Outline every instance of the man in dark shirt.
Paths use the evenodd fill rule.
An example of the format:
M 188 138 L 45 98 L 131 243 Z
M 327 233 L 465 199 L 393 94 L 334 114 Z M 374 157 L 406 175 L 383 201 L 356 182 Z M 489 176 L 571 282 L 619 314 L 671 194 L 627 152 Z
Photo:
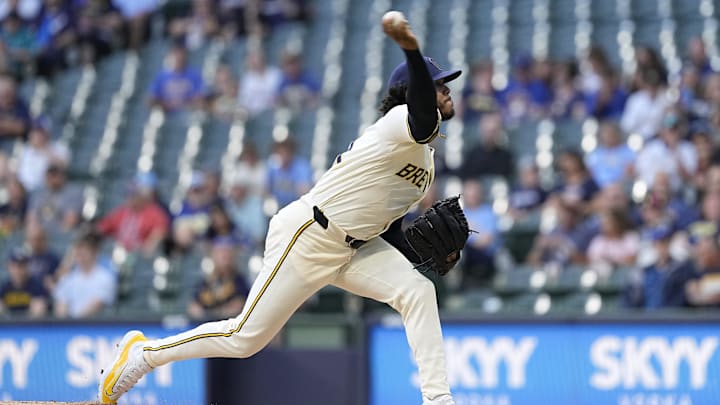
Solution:
M 237 270 L 235 266 L 235 256 L 237 252 L 233 239 L 228 237 L 218 239 L 214 242 L 211 252 L 213 267 L 213 272 L 197 286 L 193 299 L 188 307 L 188 314 L 195 318 L 201 318 L 207 315 L 226 317 L 241 312 L 250 289 L 245 279 Z
M 17 86 L 15 80 L 9 76 L 0 75 L 0 152 L 11 153 L 15 140 L 24 140 L 27 134 L 30 123 L 30 116 L 29 111 L 24 102 L 17 97 Z
M 484 114 L 480 123 L 480 143 L 471 148 L 469 153 L 465 157 L 460 172 L 460 176 L 464 179 L 468 179 L 491 175 L 510 177 L 513 172 L 513 157 L 510 151 L 502 145 L 502 118 L 500 113 L 493 112 Z
M 20 247 L 11 252 L 8 265 L 9 277 L 0 287 L 0 312 L 6 312 L 12 315 L 19 316 L 41 317 L 45 315 L 47 311 L 47 293 L 39 280 L 30 276 L 28 268 L 28 264 L 30 260 L 30 253 Z

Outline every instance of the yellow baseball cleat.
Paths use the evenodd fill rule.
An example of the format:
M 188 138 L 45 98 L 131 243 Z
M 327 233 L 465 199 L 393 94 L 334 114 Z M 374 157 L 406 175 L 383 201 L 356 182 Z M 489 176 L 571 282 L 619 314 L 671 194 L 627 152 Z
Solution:
M 142 344 L 148 339 L 139 331 L 134 330 L 126 333 L 120 343 L 116 346 L 115 355 L 113 361 L 108 368 L 101 370 L 101 380 L 99 386 L 99 398 L 102 403 L 115 404 L 120 397 L 134 386 L 141 377 L 152 370 L 143 357 Z

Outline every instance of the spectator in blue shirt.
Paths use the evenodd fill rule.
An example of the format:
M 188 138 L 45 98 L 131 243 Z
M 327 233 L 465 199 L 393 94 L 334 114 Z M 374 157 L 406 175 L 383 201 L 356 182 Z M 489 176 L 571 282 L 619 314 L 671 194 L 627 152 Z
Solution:
M 500 92 L 505 114 L 510 121 L 514 121 L 527 118 L 546 116 L 553 99 L 552 89 L 549 84 L 552 69 L 548 61 L 541 61 L 535 62 L 529 54 L 518 55 L 513 65 L 513 72 L 506 87 Z
M 620 85 L 617 73 L 612 70 L 602 71 L 599 77 L 599 88 L 587 90 L 584 94 L 585 106 L 587 114 L 598 119 L 619 119 L 624 111 L 625 103 L 628 96 L 626 91 Z
M 601 124 L 598 134 L 599 141 L 599 145 L 585 157 L 585 162 L 593 177 L 596 183 L 602 188 L 614 183 L 622 183 L 626 180 L 630 179 L 635 159 L 635 153 L 623 140 L 619 127 L 615 122 L 607 121 Z
M 309 162 L 305 159 L 296 155 L 296 146 L 293 140 L 287 138 L 285 141 L 279 142 L 274 145 L 273 152 L 268 162 L 267 183 L 267 189 L 269 194 L 274 197 L 280 209 L 295 200 L 309 191 L 313 183 L 313 176 L 312 169 Z
M 69 2 L 62 0 L 45 0 L 38 22 L 37 32 L 38 46 L 40 53 L 38 59 L 38 74 L 42 76 L 51 76 L 66 65 L 66 57 L 68 52 L 75 42 L 77 37 L 74 28 L 76 24 L 76 20 Z
M 684 286 L 692 272 L 692 267 L 686 262 L 682 262 L 673 258 L 670 251 L 670 245 L 674 233 L 672 227 L 660 226 L 651 231 L 651 237 L 655 258 L 653 263 L 643 268 L 637 279 L 631 281 L 625 293 L 625 301 L 628 306 L 642 308 L 649 310 L 668 307 L 681 307 L 686 305 Z
M 172 223 L 172 228 L 174 248 L 180 252 L 186 251 L 192 247 L 197 238 L 203 235 L 207 232 L 210 222 L 210 207 L 212 203 L 211 196 L 208 192 L 205 176 L 203 172 L 197 171 L 192 173 L 186 196 L 179 210 L 173 214 Z
M 48 291 L 52 291 L 57 281 L 57 271 L 60 264 L 60 256 L 49 247 L 47 241 L 47 236 L 44 229 L 37 224 L 29 221 L 26 231 L 26 235 L 25 246 L 29 254 L 28 268 L 32 277 L 38 279 Z
M 288 107 L 294 110 L 300 110 L 317 106 L 319 99 L 321 87 L 320 83 L 309 73 L 303 68 L 300 54 L 288 53 L 283 56 L 282 67 L 282 78 L 278 87 L 276 98 L 277 105 Z
M 167 68 L 159 72 L 156 76 L 151 86 L 151 104 L 160 107 L 167 112 L 172 112 L 190 108 L 201 103 L 204 95 L 204 86 L 202 77 L 198 71 L 188 66 L 187 56 L 187 50 L 181 45 L 175 44 L 171 49 L 167 57 Z
M 480 182 L 473 180 L 469 180 L 464 183 L 462 195 L 463 199 L 464 211 L 468 221 L 469 227 L 475 231 L 469 237 L 464 250 L 464 261 L 463 286 L 468 287 L 473 284 L 481 284 L 487 281 L 495 272 L 494 259 L 501 245 L 497 216 L 494 212 L 491 204 L 484 202 L 483 190 Z

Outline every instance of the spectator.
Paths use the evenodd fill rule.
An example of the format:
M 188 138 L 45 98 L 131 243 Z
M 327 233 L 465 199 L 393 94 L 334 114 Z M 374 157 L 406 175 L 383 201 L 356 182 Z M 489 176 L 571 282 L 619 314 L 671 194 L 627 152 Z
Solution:
M 643 77 L 642 79 L 643 72 L 650 71 L 654 71 L 657 73 L 661 86 L 667 86 L 668 72 L 664 65 L 658 52 L 654 48 L 642 45 L 635 48 L 635 60 L 636 68 L 631 83 L 631 91 L 634 92 L 642 87 Z
M 707 55 L 705 44 L 701 37 L 693 37 L 688 42 L 687 46 L 689 62 L 695 67 L 703 78 L 712 73 L 713 71 L 709 58 Z
M 222 31 L 222 37 L 229 41 L 239 35 L 250 37 L 260 37 L 262 34 L 262 30 L 257 9 L 259 5 L 257 2 L 248 2 L 245 0 L 220 0 L 218 6 L 219 10 L 218 15 Z
M 613 70 L 606 52 L 602 48 L 597 45 L 593 45 L 589 49 L 585 57 L 580 64 L 580 89 L 585 93 L 596 93 L 601 90 L 603 78 L 607 76 L 609 72 Z
M 0 42 L 4 43 L 4 48 L 8 58 L 10 72 L 16 77 L 23 77 L 28 71 L 28 67 L 32 66 L 36 52 L 36 39 L 31 26 L 22 20 L 18 13 L 13 11 L 3 20 L 0 29 Z
M 66 168 L 62 165 L 53 163 L 48 166 L 45 176 L 45 185 L 31 196 L 29 214 L 31 220 L 36 221 L 44 227 L 66 231 L 73 229 L 78 225 L 81 219 L 81 212 L 83 204 L 83 197 L 81 189 L 67 183 Z
M 275 199 L 280 209 L 309 191 L 313 183 L 312 170 L 309 162 L 305 159 L 296 155 L 296 146 L 294 140 L 287 139 L 276 143 L 273 148 L 273 153 L 270 158 L 268 163 L 267 186 L 268 193 Z
M 207 168 L 200 173 L 204 184 L 204 191 L 210 204 L 224 205 L 224 198 L 221 192 L 222 182 L 222 174 L 219 169 Z
M 258 6 L 261 20 L 268 25 L 270 29 L 279 24 L 292 21 L 306 21 L 309 17 L 310 12 L 307 0 L 270 0 L 261 2 Z
M 71 47 L 76 43 L 77 37 L 74 28 L 76 24 L 75 16 L 72 11 L 71 5 L 63 0 L 44 0 L 44 5 L 38 21 L 37 36 L 39 51 L 37 67 L 38 74 L 42 76 L 49 77 L 67 65 L 67 55 Z
M 697 210 L 683 201 L 679 194 L 672 189 L 670 177 L 667 173 L 661 172 L 656 177 L 653 186 L 650 190 L 646 199 L 652 199 L 651 203 L 661 210 L 662 216 L 677 229 L 684 229 L 691 223 L 697 220 L 698 216 Z
M 124 25 L 123 17 L 119 9 L 109 0 L 86 0 L 85 4 L 78 10 L 78 15 L 76 28 L 82 55 L 85 63 L 92 63 L 97 60 L 108 55 L 115 49 L 119 48 L 123 41 L 122 36 Z
M 187 312 L 192 318 L 214 317 L 212 318 L 236 316 L 242 311 L 246 298 L 249 293 L 249 288 L 244 278 L 237 269 L 235 263 L 235 256 L 236 252 L 232 242 L 225 240 L 220 240 L 212 245 L 211 255 L 213 266 L 212 272 L 197 286 L 193 299 L 188 306 Z
M 26 105 L 17 95 L 17 89 L 15 80 L 9 76 L 4 76 L 0 75 L 0 151 L 10 155 L 15 141 L 24 139 L 30 126 L 30 116 L 29 111 Z
M 169 32 L 172 39 L 183 41 L 189 49 L 198 49 L 211 38 L 219 34 L 220 28 L 219 18 L 215 12 L 215 7 L 212 0 L 192 0 L 192 8 L 189 15 L 175 18 L 169 22 Z
M 633 210 L 624 187 L 619 183 L 616 183 L 608 185 L 600 191 L 592 203 L 589 213 L 579 226 L 579 228 L 575 235 L 575 241 L 576 245 L 581 251 L 586 252 L 594 238 L 601 234 L 604 213 L 610 211 L 619 211 L 628 212 L 628 216 L 630 221 L 633 225 L 641 223 L 641 219 L 639 213 Z
M 0 287 L 0 313 L 9 313 L 9 315 L 35 318 L 42 317 L 47 313 L 48 305 L 48 295 L 41 282 L 35 278 L 31 276 L 28 267 L 30 256 L 24 249 L 17 248 L 10 253 L 8 268 L 8 277 Z
M 500 93 L 506 117 L 511 121 L 516 121 L 521 119 L 542 117 L 546 115 L 553 97 L 549 82 L 552 69 L 548 61 L 534 61 L 529 54 L 524 54 L 517 57 L 513 64 L 512 75 L 506 87 Z
M 260 196 L 264 194 L 267 184 L 267 167 L 264 161 L 260 159 L 257 149 L 253 143 L 244 144 L 241 152 L 237 159 L 236 165 L 234 169 L 235 175 L 238 178 L 242 177 L 248 180 L 249 193 Z
M 680 115 L 676 111 L 671 111 L 665 116 L 659 138 L 648 142 L 639 153 L 635 165 L 635 170 L 638 179 L 651 188 L 658 173 L 667 173 L 670 177 L 672 191 L 679 191 L 685 182 L 690 182 L 697 169 L 697 154 L 693 144 L 683 139 L 684 124 Z
M 53 164 L 65 166 L 69 163 L 70 157 L 69 149 L 62 143 L 51 141 L 51 127 L 47 118 L 40 118 L 33 121 L 29 136 L 29 142 L 22 147 L 18 163 L 18 177 L 28 191 L 33 192 L 41 188 L 44 182 L 46 172 L 48 167 Z
M 41 10 L 42 4 L 42 0 L 7 0 L 0 2 L 0 21 L 7 17 L 10 13 L 14 12 L 20 15 L 21 18 L 26 21 L 32 21 L 37 18 Z
M 268 66 L 266 62 L 265 57 L 261 49 L 257 48 L 249 51 L 246 60 L 246 69 L 241 79 L 238 102 L 240 106 L 251 116 L 261 113 L 273 107 L 274 102 L 282 77 L 282 72 L 276 66 Z
M 479 181 L 469 180 L 464 182 L 463 193 L 463 206 L 469 227 L 475 231 L 470 236 L 464 249 L 464 260 L 463 287 L 485 283 L 492 277 L 495 271 L 494 259 L 496 254 L 501 246 L 500 235 L 496 216 L 490 204 L 484 202 L 483 190 Z
M 204 86 L 202 76 L 194 69 L 187 64 L 187 51 L 183 46 L 175 44 L 170 50 L 166 59 L 166 68 L 159 72 L 154 79 L 151 85 L 151 105 L 158 106 L 167 112 L 173 112 L 185 109 L 199 106 L 204 95 Z
M 572 60 L 556 64 L 553 74 L 552 89 L 554 97 L 550 109 L 552 117 L 559 119 L 568 119 L 581 120 L 587 115 L 586 106 L 582 93 L 578 90 L 577 85 L 579 70 L 576 62 Z
M 555 215 L 555 223 L 553 227 L 547 231 L 543 230 L 535 239 L 527 257 L 527 262 L 533 265 L 542 266 L 547 266 L 558 269 L 570 264 L 582 264 L 585 260 L 583 253 L 577 246 L 576 240 L 582 215 L 576 206 L 565 203 L 560 199 L 553 207 Z
M 710 107 L 706 101 L 702 99 L 703 93 L 703 84 L 705 87 L 704 94 L 718 93 L 720 90 L 720 81 L 716 80 L 711 81 L 709 80 L 701 81 L 700 71 L 693 65 L 687 65 L 683 67 L 680 78 L 678 106 L 692 118 L 703 118 L 708 116 Z
M 581 154 L 575 150 L 565 150 L 559 154 L 557 158 L 560 177 L 557 185 L 553 191 L 555 199 L 560 198 L 564 203 L 572 205 L 579 209 L 581 213 L 586 212 L 592 200 L 600 189 L 592 177 L 585 164 Z
M 299 110 L 316 107 L 319 101 L 321 86 L 314 77 L 303 68 L 302 64 L 301 55 L 294 53 L 287 53 L 283 55 L 282 66 L 282 77 L 277 89 L 276 97 L 276 101 L 278 105 L 289 108 L 293 110 Z
M 111 212 L 99 222 L 97 228 L 100 233 L 112 237 L 122 247 L 128 251 L 134 252 L 139 251 L 147 255 L 154 253 L 167 236 L 169 231 L 169 218 L 165 210 L 154 199 L 154 189 L 136 182 L 130 185 L 126 202 Z
M 491 61 L 476 63 L 471 67 L 470 78 L 467 85 L 462 94 L 462 116 L 465 122 L 473 122 L 479 120 L 486 113 L 500 111 L 500 101 L 498 91 L 493 87 L 492 80 L 494 72 L 494 68 Z
M 178 252 L 184 252 L 191 249 L 196 239 L 200 237 L 206 233 L 210 222 L 209 213 L 211 204 L 213 203 L 212 196 L 208 193 L 208 189 L 204 173 L 197 171 L 192 173 L 190 183 L 186 195 L 178 212 L 174 213 L 172 224 L 172 231 L 174 248 Z
M 718 229 L 716 223 L 706 223 L 696 227 L 692 233 L 693 250 L 694 272 L 689 276 L 685 286 L 685 292 L 688 303 L 693 306 L 704 306 L 717 307 L 720 303 L 720 287 L 718 284 L 718 273 L 720 273 L 720 244 L 718 240 Z
M 138 50 L 140 46 L 145 41 L 149 31 L 149 20 L 151 15 L 159 5 L 159 0 L 113 0 L 114 5 L 120 10 L 127 23 L 128 47 L 133 50 Z
M 602 214 L 601 229 L 601 233 L 591 241 L 587 254 L 590 266 L 601 272 L 619 267 L 630 266 L 634 264 L 639 250 L 640 239 L 637 233 L 633 231 L 631 223 L 626 212 L 619 210 L 609 210 Z
M 584 93 L 587 114 L 599 119 L 611 119 L 616 120 L 621 117 L 625 108 L 627 97 L 627 93 L 619 83 L 618 74 L 613 70 L 606 70 L 600 77 L 600 84 L 598 90 L 589 90 Z
M 713 155 L 717 152 L 709 133 L 705 130 L 700 130 L 695 132 L 691 136 L 691 140 L 696 151 L 697 159 L 697 168 L 692 177 L 691 184 L 698 192 L 702 192 L 706 187 L 706 181 L 710 169 L 712 165 L 712 161 Z
M 513 157 L 511 152 L 507 148 L 502 145 L 505 137 L 503 131 L 502 118 L 499 113 L 487 113 L 483 115 L 480 124 L 480 142 L 469 150 L 460 169 L 460 174 L 462 178 L 466 179 L 492 175 L 510 177 L 513 173 Z
M 44 229 L 36 224 L 29 223 L 27 227 L 24 247 L 27 249 L 29 256 L 28 268 L 31 276 L 42 282 L 43 285 L 47 291 L 53 291 L 55 285 L 57 281 L 57 271 L 60 264 L 60 257 L 48 246 L 46 233 Z
M 260 246 L 264 239 L 267 229 L 267 219 L 263 211 L 263 201 L 261 195 L 252 192 L 252 180 L 238 172 L 230 186 L 227 204 L 228 213 L 233 222 L 239 227 L 241 231 L 251 239 L 253 246 Z
M 95 316 L 99 314 L 114 303 L 116 294 L 116 276 L 108 269 L 104 267 L 98 259 L 98 253 L 100 245 L 99 236 L 92 234 L 81 235 L 74 245 L 70 253 L 72 258 L 71 269 L 60 278 L 54 292 L 54 314 L 60 318 L 85 318 Z
M 22 228 L 27 212 L 28 200 L 26 191 L 18 179 L 14 177 L 8 182 L 7 189 L 7 198 L 4 202 L 0 197 L 0 237 L 10 234 Z
M 633 165 L 635 160 L 635 154 L 624 141 L 619 127 L 614 122 L 606 121 L 601 124 L 598 133 L 599 145 L 585 157 L 585 162 L 595 181 L 602 188 L 612 183 L 624 182 L 631 178 Z
M 639 86 L 637 91 L 631 94 L 627 100 L 626 106 L 620 121 L 620 125 L 623 131 L 628 134 L 637 134 L 642 135 L 643 139 L 648 140 L 655 136 L 661 128 L 663 123 L 663 118 L 667 110 L 671 105 L 672 101 L 665 88 L 660 72 L 654 69 L 639 70 L 638 76 Z
M 527 215 L 538 210 L 545 201 L 548 195 L 547 191 L 541 186 L 538 168 L 533 159 L 525 159 L 518 164 L 519 182 L 511 190 L 509 196 L 509 212 L 512 217 L 516 219 L 522 219 Z
M 655 256 L 653 262 L 643 268 L 636 279 L 631 281 L 625 293 L 625 301 L 628 306 L 652 310 L 670 307 L 681 307 L 686 305 L 684 286 L 693 269 L 688 262 L 681 262 L 672 257 L 670 247 L 673 234 L 672 228 L 666 227 L 658 227 L 651 232 L 652 248 Z
M 213 115 L 218 118 L 225 121 L 231 121 L 237 116 L 239 111 L 238 100 L 238 84 L 228 65 L 222 63 L 216 71 L 213 87 L 209 94 L 210 102 L 210 110 Z
M 231 241 L 234 245 L 248 247 L 250 244 L 248 239 L 236 225 L 233 221 L 223 205 L 215 203 L 210 206 L 209 211 L 209 223 L 204 236 L 205 241 L 210 245 L 221 239 Z

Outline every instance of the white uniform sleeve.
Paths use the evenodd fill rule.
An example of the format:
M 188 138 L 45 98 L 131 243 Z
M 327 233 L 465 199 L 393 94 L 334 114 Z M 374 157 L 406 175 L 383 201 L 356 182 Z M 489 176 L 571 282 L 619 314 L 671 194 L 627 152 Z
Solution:
M 387 140 L 392 143 L 417 143 L 410 133 L 410 128 L 408 120 L 408 110 L 407 105 L 400 105 L 393 108 L 377 121 L 374 126 L 379 138 Z M 436 128 L 430 138 L 434 137 L 438 134 L 441 117 L 438 109 L 438 118 Z

